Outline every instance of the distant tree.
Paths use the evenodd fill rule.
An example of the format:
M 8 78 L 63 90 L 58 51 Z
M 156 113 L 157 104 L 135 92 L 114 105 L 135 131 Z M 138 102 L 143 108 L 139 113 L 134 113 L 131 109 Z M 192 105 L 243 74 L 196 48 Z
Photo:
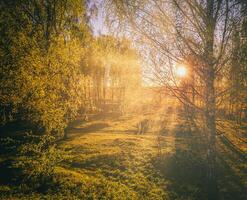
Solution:
M 136 90 L 140 86 L 141 82 L 141 74 L 140 67 L 139 58 L 136 51 L 131 46 L 130 42 L 126 39 L 122 39 L 111 36 L 104 35 L 99 37 L 95 38 L 94 45 L 94 49 L 92 55 L 91 63 L 92 67 L 90 72 L 90 76 L 92 77 L 94 88 L 94 100 L 96 105 L 105 104 L 106 99 L 121 103 L 127 100 L 126 98 L 131 97 L 126 93 L 132 92 L 132 96 L 135 94 L 134 85 Z M 111 89 L 111 97 L 108 96 Z
M 236 1 L 240 7 L 240 11 L 238 14 L 238 20 L 241 22 L 236 24 L 233 31 L 233 35 L 231 39 L 232 43 L 231 48 L 232 53 L 230 65 L 227 78 L 229 83 L 225 86 L 228 87 L 229 94 L 227 97 L 228 103 L 224 102 L 227 106 L 227 113 L 230 118 L 235 120 L 237 123 L 241 123 L 244 117 L 246 120 L 247 98 L 247 72 L 247 31 L 247 5 L 245 1 Z

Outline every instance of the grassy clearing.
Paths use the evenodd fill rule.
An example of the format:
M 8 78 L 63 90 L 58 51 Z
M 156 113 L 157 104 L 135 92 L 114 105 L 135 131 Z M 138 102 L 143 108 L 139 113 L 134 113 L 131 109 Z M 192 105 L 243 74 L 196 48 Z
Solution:
M 1 182 L 0 191 L 3 199 L 120 199 L 134 199 L 158 200 L 167 199 L 171 200 L 198 199 L 202 200 L 206 199 L 205 186 L 205 161 L 202 143 L 196 132 L 191 132 L 188 128 L 185 121 L 174 114 L 168 113 L 162 117 L 162 122 L 166 121 L 166 127 L 158 138 L 157 133 L 154 128 L 144 135 L 136 135 L 137 130 L 136 123 L 142 118 L 139 116 L 131 116 L 119 118 L 103 118 L 95 119 L 87 123 L 77 122 L 74 127 L 70 129 L 67 139 L 59 143 L 58 147 L 66 152 L 67 155 L 62 163 L 55 166 L 55 170 L 52 179 L 45 187 L 34 190 L 27 188 L 27 185 L 8 181 Z M 222 143 L 219 143 L 219 176 L 220 192 L 222 199 L 245 199 L 246 177 L 246 163 L 237 156 Z M 150 114 L 148 117 L 157 120 L 160 118 Z
M 165 199 L 165 193 L 166 183 L 161 177 L 159 173 L 154 170 L 152 164 L 152 159 L 157 155 L 155 135 L 146 135 L 138 136 L 134 134 L 135 130 L 135 119 L 125 119 L 124 122 L 121 118 L 119 121 L 111 121 L 97 122 L 87 125 L 91 128 L 95 126 L 95 130 L 91 130 L 91 132 L 87 134 L 77 135 L 76 131 L 71 131 L 68 141 L 61 144 L 62 147 L 71 151 L 72 157 L 68 163 L 64 164 L 63 168 L 67 170 L 82 174 L 87 177 L 89 182 L 93 183 L 98 182 L 98 184 L 107 183 L 106 185 L 110 185 L 111 190 L 106 190 L 108 194 L 113 193 L 117 195 L 111 197 L 114 199 Z M 104 124 L 109 124 L 104 128 L 98 130 L 99 124 Z M 99 195 L 96 199 L 102 195 L 100 191 L 94 191 Z M 78 125 L 77 129 L 84 128 Z M 165 150 L 170 151 L 168 147 Z

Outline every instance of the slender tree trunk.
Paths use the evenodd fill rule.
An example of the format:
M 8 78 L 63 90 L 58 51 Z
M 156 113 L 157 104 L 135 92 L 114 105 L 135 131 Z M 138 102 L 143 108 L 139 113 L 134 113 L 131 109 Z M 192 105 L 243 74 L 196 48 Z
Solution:
M 208 164 L 207 169 L 207 186 L 208 200 L 217 200 L 218 198 L 217 176 L 216 167 L 216 129 L 215 116 L 216 108 L 215 85 L 214 86 L 215 79 L 214 55 L 214 38 L 215 26 L 216 20 L 214 16 L 214 0 L 207 0 L 207 4 L 206 34 L 205 59 L 206 57 L 205 70 L 206 75 L 205 86 L 205 96 L 206 94 L 205 105 L 206 105 L 205 109 L 206 129 L 208 137 L 207 160 Z
M 216 132 L 215 113 L 215 109 L 216 111 L 215 104 L 215 96 L 214 81 L 214 77 L 211 73 L 211 76 L 207 79 L 209 79 L 206 85 L 206 92 L 207 96 L 206 101 L 206 106 L 207 106 L 205 115 L 206 119 L 206 129 L 208 137 L 207 159 L 208 164 L 207 169 L 207 186 L 208 198 L 209 200 L 213 200 L 218 199 L 217 175 L 216 158 Z

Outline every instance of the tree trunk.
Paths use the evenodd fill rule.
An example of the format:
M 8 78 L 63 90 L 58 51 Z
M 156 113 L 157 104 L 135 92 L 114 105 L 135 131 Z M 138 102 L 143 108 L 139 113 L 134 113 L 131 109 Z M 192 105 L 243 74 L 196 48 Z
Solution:
M 217 175 L 216 158 L 216 132 L 215 113 L 215 109 L 216 111 L 215 104 L 215 100 L 214 81 L 214 77 L 210 72 L 211 76 L 210 75 L 208 79 L 206 86 L 206 96 L 207 94 L 206 103 L 206 111 L 205 115 L 206 121 L 206 129 L 208 137 L 207 159 L 208 164 L 207 169 L 207 188 L 208 198 L 209 200 L 213 200 L 218 199 Z
M 205 56 L 206 60 L 205 67 L 205 95 L 205 109 L 206 129 L 208 137 L 207 160 L 207 188 L 208 200 L 214 200 L 218 199 L 217 175 L 216 168 L 216 125 L 215 121 L 216 105 L 215 88 L 214 84 L 215 80 L 214 54 L 214 36 L 216 20 L 214 16 L 214 0 L 207 0 L 206 17 L 206 37 Z

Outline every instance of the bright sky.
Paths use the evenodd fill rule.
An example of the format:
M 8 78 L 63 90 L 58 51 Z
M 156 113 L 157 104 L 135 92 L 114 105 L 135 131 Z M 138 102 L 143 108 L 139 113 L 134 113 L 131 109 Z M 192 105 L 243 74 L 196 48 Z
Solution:
M 107 34 L 107 28 L 104 24 L 104 13 L 103 6 L 100 4 L 102 4 L 102 0 L 97 0 L 93 3 L 96 4 L 97 8 L 98 8 L 97 12 L 97 16 L 95 16 L 91 19 L 91 23 L 93 31 L 93 34 L 97 36 L 103 34 Z

